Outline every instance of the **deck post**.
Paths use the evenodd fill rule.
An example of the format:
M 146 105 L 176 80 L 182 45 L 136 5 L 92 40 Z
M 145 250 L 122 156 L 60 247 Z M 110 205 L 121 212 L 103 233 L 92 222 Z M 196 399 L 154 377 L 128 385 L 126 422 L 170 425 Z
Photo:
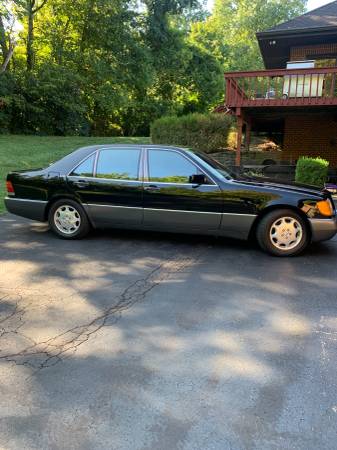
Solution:
M 242 139 L 243 123 L 243 119 L 242 115 L 238 115 L 240 116 L 237 116 L 237 141 L 236 152 L 235 165 L 238 167 L 242 166 L 241 165 L 241 149 Z

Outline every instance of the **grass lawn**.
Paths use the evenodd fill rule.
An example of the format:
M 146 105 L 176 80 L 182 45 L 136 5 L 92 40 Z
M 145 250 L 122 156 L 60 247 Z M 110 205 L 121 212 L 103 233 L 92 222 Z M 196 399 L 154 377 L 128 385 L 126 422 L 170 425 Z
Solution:
M 56 137 L 58 136 L 47 137 L 16 135 L 0 135 L 0 214 L 5 211 L 3 200 L 5 193 L 5 182 L 6 174 L 14 169 L 24 169 L 44 167 L 50 163 L 59 159 L 68 153 L 81 146 L 99 144 L 124 143 L 149 143 L 151 139 L 146 137 L 122 138 L 100 137 Z

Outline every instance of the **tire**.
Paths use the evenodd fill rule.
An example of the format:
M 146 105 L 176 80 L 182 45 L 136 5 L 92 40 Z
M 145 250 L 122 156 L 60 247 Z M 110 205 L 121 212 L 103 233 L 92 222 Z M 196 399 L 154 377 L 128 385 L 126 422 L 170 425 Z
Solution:
M 256 232 L 257 241 L 263 250 L 275 256 L 295 256 L 302 252 L 307 246 L 309 242 L 309 235 L 306 222 L 299 214 L 290 209 L 279 209 L 271 212 L 264 216 L 258 224 Z
M 57 236 L 63 239 L 80 239 L 86 236 L 90 230 L 91 227 L 86 214 L 82 206 L 78 203 L 70 199 L 62 199 L 55 202 L 50 208 L 48 216 L 48 221 L 51 229 Z

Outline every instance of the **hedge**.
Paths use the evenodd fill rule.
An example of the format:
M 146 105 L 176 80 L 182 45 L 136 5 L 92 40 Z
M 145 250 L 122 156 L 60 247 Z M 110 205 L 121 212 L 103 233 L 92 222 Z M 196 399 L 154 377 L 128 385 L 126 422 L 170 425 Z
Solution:
M 224 149 L 228 146 L 227 141 L 229 133 L 233 125 L 233 121 L 232 117 L 218 113 L 204 114 L 195 113 L 182 116 L 165 116 L 155 121 L 151 124 L 151 139 L 153 143 L 160 144 L 181 146 L 203 151 L 207 153 L 215 152 Z
M 304 156 L 299 158 L 296 168 L 296 173 L 295 178 L 296 182 L 302 183 L 319 187 L 323 187 L 327 179 L 329 162 L 319 157 L 313 158 Z

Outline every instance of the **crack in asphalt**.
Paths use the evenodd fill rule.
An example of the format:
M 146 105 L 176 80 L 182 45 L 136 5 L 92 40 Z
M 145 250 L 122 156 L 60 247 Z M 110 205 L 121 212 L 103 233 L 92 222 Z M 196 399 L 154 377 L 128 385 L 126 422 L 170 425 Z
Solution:
M 23 327 L 25 323 L 23 319 L 24 315 L 31 305 L 31 302 L 25 306 L 19 306 L 20 302 L 22 302 L 23 298 L 21 294 L 16 294 L 17 299 L 12 307 L 12 311 L 4 317 L 0 319 L 0 338 L 10 334 L 16 334 L 21 336 L 28 340 L 33 341 L 30 337 L 26 336 L 22 333 L 19 330 Z M 5 303 L 7 299 L 12 299 L 11 294 L 7 294 L 0 298 L 0 306 Z M 11 328 L 8 324 L 12 319 L 19 323 Z
M 90 321 L 82 325 L 78 325 L 44 341 L 38 342 L 20 332 L 20 330 L 25 323 L 24 318 L 25 313 L 29 309 L 29 305 L 19 308 L 20 298 L 16 301 L 13 311 L 4 318 L 0 320 L 0 338 L 7 334 L 13 334 L 20 335 L 29 340 L 32 344 L 17 352 L 1 355 L 1 348 L 0 351 L 0 360 L 18 365 L 26 366 L 34 369 L 33 375 L 38 371 L 55 365 L 72 354 L 93 335 L 102 329 L 109 322 L 110 326 L 120 319 L 122 313 L 129 309 L 134 305 L 145 299 L 146 295 L 162 282 L 169 278 L 172 274 L 181 272 L 188 267 L 197 263 L 200 255 L 195 255 L 189 256 L 180 256 L 160 264 L 153 269 L 144 277 L 133 282 L 122 291 L 120 295 L 116 297 L 117 302 L 108 308 L 101 314 L 95 317 Z M 14 318 L 19 321 L 18 325 L 8 330 L 2 326 L 5 322 Z M 7 296 L 0 298 L 0 304 Z

